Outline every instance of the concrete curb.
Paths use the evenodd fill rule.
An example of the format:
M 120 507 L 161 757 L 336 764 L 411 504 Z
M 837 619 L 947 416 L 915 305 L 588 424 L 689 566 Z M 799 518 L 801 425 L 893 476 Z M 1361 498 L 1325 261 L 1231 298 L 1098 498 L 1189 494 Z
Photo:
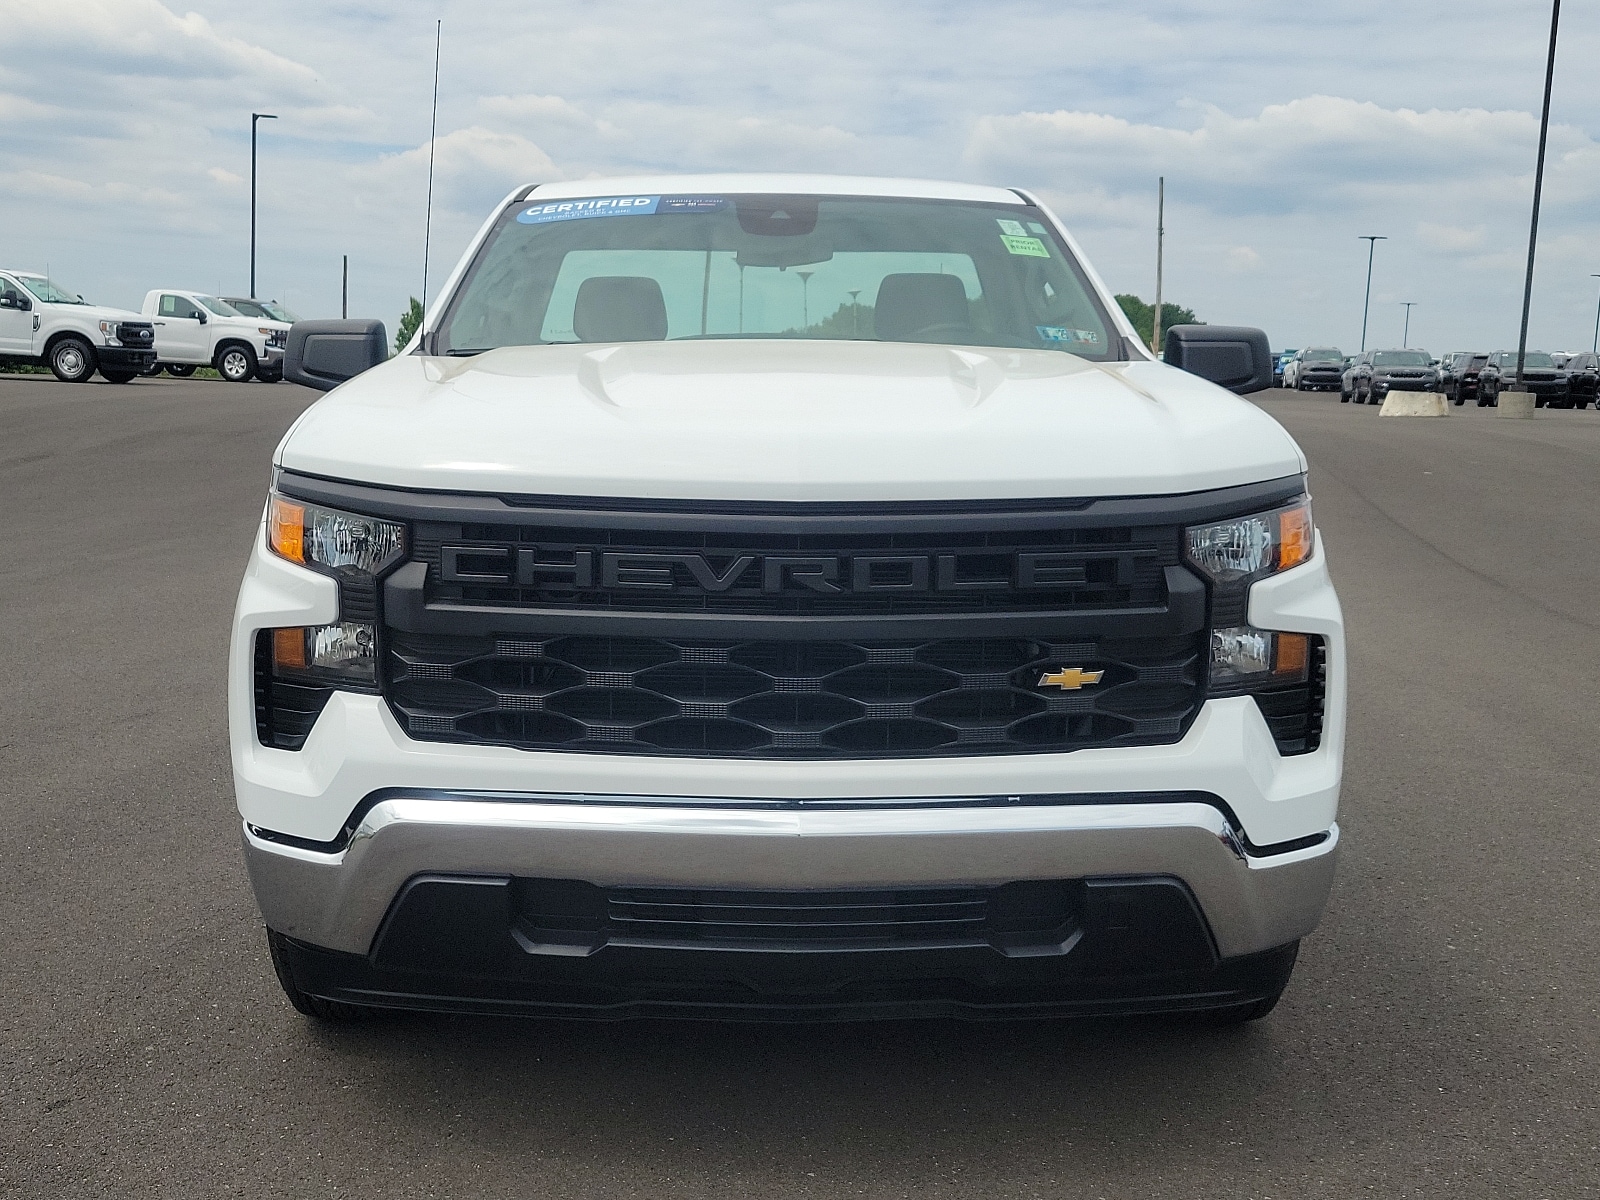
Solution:
M 1533 418 L 1535 411 L 1535 397 L 1531 392 L 1503 391 L 1497 396 L 1496 416 L 1504 418 Z
M 1449 415 L 1448 402 L 1442 394 L 1434 392 L 1391 391 L 1386 395 L 1379 416 L 1404 417 L 1445 417 Z

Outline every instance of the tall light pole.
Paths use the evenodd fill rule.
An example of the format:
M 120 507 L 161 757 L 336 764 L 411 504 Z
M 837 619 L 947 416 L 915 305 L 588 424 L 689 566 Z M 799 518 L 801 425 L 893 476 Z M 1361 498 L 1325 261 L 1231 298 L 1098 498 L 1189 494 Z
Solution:
M 257 198 L 257 123 L 262 119 L 279 119 L 273 114 L 252 113 L 251 138 L 251 210 L 249 295 L 253 300 L 256 296 L 256 247 L 257 243 L 256 226 Z
M 1160 356 L 1162 352 L 1161 339 L 1161 328 L 1163 276 L 1164 226 L 1164 177 L 1158 177 L 1157 255 L 1155 297 L 1152 318 L 1152 353 Z
M 847 292 L 852 302 L 852 338 L 859 338 L 859 305 L 858 298 L 862 289 L 852 289 Z M 1600 322 L 1600 317 L 1597 317 L 1597 322 Z
M 1409 347 L 1409 323 L 1410 309 L 1418 302 L 1401 302 L 1405 309 L 1405 322 L 1402 345 L 1404 347 Z
M 1515 391 L 1524 391 L 1524 368 L 1531 301 L 1538 225 L 1554 69 L 1556 55 L 1560 0 L 1553 0 L 1546 74 L 1537 157 L 1524 294 L 1516 372 Z
M 808 286 L 810 277 L 816 272 L 797 269 L 796 274 L 801 279 L 803 287 L 803 323 L 802 332 L 809 328 Z
M 1597 301 L 1597 311 L 1594 340 L 1592 346 L 1592 352 L 1600 352 L 1600 301 Z M 1595 278 L 1600 279 L 1600 274 L 1591 274 L 1590 278 Z
M 1369 240 L 1369 264 L 1366 287 L 1366 298 L 1364 304 L 1361 340 L 1361 353 L 1365 351 L 1365 343 L 1370 305 L 1370 293 L 1373 265 L 1373 258 L 1376 240 L 1388 240 L 1386 235 L 1359 235 L 1358 240 Z

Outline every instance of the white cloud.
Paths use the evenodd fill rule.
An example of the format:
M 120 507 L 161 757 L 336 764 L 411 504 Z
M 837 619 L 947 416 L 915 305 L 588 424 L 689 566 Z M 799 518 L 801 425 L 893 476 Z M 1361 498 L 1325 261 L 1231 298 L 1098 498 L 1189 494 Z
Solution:
M 1229 270 L 1238 273 L 1245 273 L 1255 271 L 1261 264 L 1261 255 L 1250 246 L 1234 246 L 1227 250 L 1225 260 Z
M 207 174 L 215 181 L 220 184 L 231 187 L 240 185 L 244 182 L 243 177 L 220 167 L 212 167 L 207 170 Z
M 1418 236 L 1428 245 L 1444 251 L 1459 252 L 1475 250 L 1484 245 L 1487 227 L 1481 224 L 1471 228 L 1463 228 L 1427 221 L 1419 221 L 1417 225 Z

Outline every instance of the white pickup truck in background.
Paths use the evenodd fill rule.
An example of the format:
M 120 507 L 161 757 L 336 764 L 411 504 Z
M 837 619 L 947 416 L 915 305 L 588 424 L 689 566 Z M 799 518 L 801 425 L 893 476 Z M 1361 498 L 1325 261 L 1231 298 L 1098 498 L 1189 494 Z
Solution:
M 84 382 L 98 370 L 109 383 L 126 383 L 155 363 L 151 323 L 131 311 L 94 305 L 54 284 L 44 275 L 26 271 L 0 270 L 0 360 L 46 364 L 62 382 Z
M 283 351 L 290 324 L 245 316 L 225 302 L 209 294 L 175 289 L 157 289 L 146 293 L 142 313 L 153 322 L 158 364 L 177 377 L 191 376 L 198 366 L 213 366 L 226 381 L 244 383 L 255 377 L 271 383 L 281 379 Z

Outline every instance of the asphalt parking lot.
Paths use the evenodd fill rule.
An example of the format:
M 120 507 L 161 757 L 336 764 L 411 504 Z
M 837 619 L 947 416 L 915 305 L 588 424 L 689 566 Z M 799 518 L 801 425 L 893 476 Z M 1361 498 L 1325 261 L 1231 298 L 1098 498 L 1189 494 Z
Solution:
M 1034 1197 L 1580 1196 L 1600 1189 L 1600 687 L 1600 414 L 1555 411 L 1516 423 L 1470 407 L 1445 420 L 1390 420 L 1327 395 L 1262 394 L 1310 455 L 1315 504 L 1349 620 L 1353 677 L 1340 876 L 1325 927 L 1305 944 L 1290 993 L 1267 1021 L 1222 1033 L 1157 1022 L 760 1027 L 643 1023 L 616 1026 L 423 1017 L 326 1030 L 295 1015 L 275 984 L 239 855 L 224 729 L 224 661 L 232 601 L 263 499 L 271 448 L 313 394 L 291 387 L 168 380 L 70 387 L 42 377 L 0 376 L 0 1025 L 0 1194 L 22 1197 Z

